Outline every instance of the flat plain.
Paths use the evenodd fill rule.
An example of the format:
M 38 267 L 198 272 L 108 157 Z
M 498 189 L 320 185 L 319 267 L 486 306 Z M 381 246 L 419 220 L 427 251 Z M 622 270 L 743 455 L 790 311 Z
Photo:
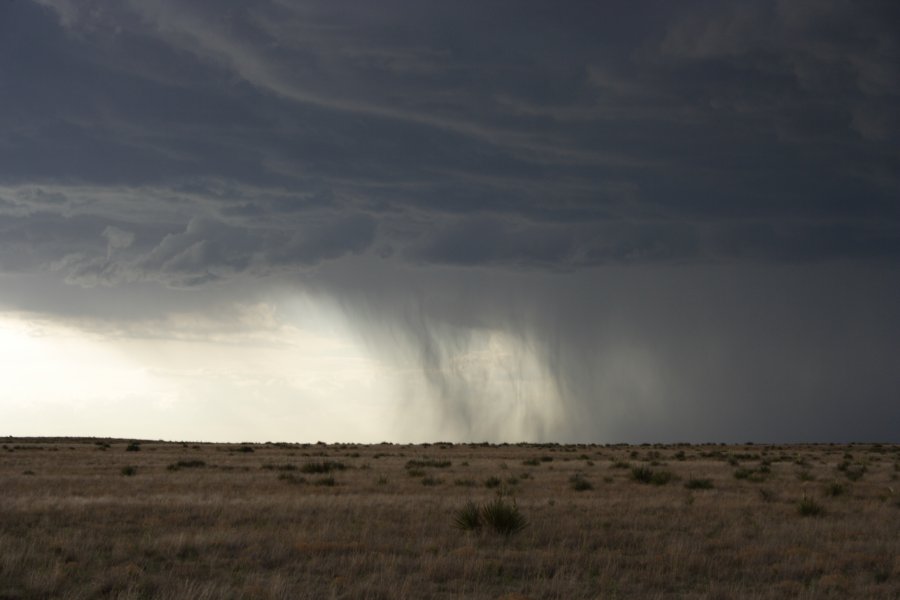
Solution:
M 900 598 L 900 446 L 887 444 L 739 445 L 376 444 L 215 444 L 81 438 L 0 438 L 0 599 L 163 598 L 222 599 L 313 598 L 723 598 Z M 527 522 L 524 528 L 506 534 L 485 508 L 493 504 Z

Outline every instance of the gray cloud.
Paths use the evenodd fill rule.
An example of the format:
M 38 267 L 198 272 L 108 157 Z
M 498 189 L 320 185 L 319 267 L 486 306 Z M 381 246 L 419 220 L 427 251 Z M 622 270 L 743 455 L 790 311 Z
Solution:
M 91 313 L 92 302 L 123 322 L 163 310 L 131 293 L 197 309 L 212 287 L 226 298 L 247 286 L 309 285 L 340 301 L 375 344 L 398 338 L 397 352 L 415 354 L 438 395 L 453 399 L 448 414 L 464 430 L 481 416 L 471 371 L 444 378 L 488 330 L 512 337 L 549 372 L 572 423 L 616 422 L 630 435 L 655 436 L 668 418 L 673 432 L 710 431 L 725 418 L 739 431 L 742 418 L 764 432 L 766 410 L 780 410 L 775 398 L 827 398 L 819 432 L 831 432 L 848 413 L 853 377 L 873 414 L 882 414 L 896 381 L 886 374 L 884 358 L 897 350 L 884 335 L 900 323 L 890 280 L 900 257 L 900 39 L 894 25 L 900 18 L 895 2 L 645 2 L 630 4 L 504 2 L 470 6 L 390 0 L 385 2 L 150 0 L 124 2 L 39 0 L 0 3 L 0 276 L 12 278 L 0 297 L 4 305 L 63 315 Z M 585 435 L 603 428 L 557 430 L 535 417 L 531 433 Z M 782 414 L 784 435 L 800 426 L 807 404 Z M 709 419 L 710 427 L 691 430 L 691 419 Z M 759 331 L 746 321 L 747 314 L 763 321 Z M 640 413 L 660 415 L 641 425 Z M 128 298 L 128 310 L 110 298 Z
M 900 380 L 892 361 L 900 347 L 889 324 L 896 323 L 899 294 L 895 268 L 844 265 L 735 268 L 726 266 L 608 267 L 549 275 L 538 272 L 492 272 L 487 276 L 462 268 L 400 270 L 369 262 L 321 272 L 309 284 L 342 300 L 347 313 L 380 356 L 417 363 L 435 394 L 433 409 L 441 415 L 447 431 L 467 439 L 486 439 L 512 420 L 528 439 L 631 441 L 638 440 L 711 440 L 732 441 L 894 439 L 895 398 Z M 465 362 L 487 334 L 514 338 L 516 351 L 537 356 L 554 390 L 543 399 L 562 417 L 528 421 L 523 415 L 543 415 L 530 406 L 529 391 L 509 386 L 502 395 L 491 390 L 488 373 Z M 517 378 L 527 381 L 521 355 L 512 354 L 501 363 Z M 490 409 L 497 404 L 508 407 L 499 417 Z M 413 396 L 408 402 L 416 405 L 428 400 Z

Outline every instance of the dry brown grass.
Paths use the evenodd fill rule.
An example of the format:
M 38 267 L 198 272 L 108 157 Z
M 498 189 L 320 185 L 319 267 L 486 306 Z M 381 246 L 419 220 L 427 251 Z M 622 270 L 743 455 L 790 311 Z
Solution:
M 900 447 L 887 445 L 739 446 L 373 445 L 229 445 L 141 442 L 139 451 L 126 451 L 128 441 L 60 440 L 6 439 L 0 452 L 0 599 L 63 598 L 603 598 L 899 598 L 900 590 Z M 465 532 L 454 526 L 454 514 L 470 500 L 483 504 L 499 491 L 512 495 L 530 525 L 510 538 L 487 531 Z M 632 473 L 639 467 L 672 474 L 668 482 L 643 484 Z M 820 514 L 804 516 L 798 506 L 805 497 L 822 506 Z M 708 478 L 712 489 L 687 489 L 686 482 Z M 575 489 L 575 480 L 590 481 L 591 489 Z M 316 485 L 331 477 L 335 485 Z

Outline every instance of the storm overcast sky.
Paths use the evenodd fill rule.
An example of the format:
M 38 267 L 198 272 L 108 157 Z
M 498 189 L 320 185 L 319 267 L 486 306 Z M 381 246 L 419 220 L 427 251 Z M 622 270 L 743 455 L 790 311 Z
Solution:
M 900 441 L 900 4 L 892 0 L 641 1 L 637 2 L 194 0 L 1 0 L 0 5 L 0 435 L 74 435 L 246 441 Z

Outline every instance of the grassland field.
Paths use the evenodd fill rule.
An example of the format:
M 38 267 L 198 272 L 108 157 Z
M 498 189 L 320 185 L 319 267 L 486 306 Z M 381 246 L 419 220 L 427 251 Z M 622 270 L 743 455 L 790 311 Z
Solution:
M 507 599 L 658 598 L 837 598 L 900 599 L 900 444 L 738 445 L 375 444 L 213 444 L 82 438 L 0 438 L 0 600 L 73 599 L 503 598 Z

